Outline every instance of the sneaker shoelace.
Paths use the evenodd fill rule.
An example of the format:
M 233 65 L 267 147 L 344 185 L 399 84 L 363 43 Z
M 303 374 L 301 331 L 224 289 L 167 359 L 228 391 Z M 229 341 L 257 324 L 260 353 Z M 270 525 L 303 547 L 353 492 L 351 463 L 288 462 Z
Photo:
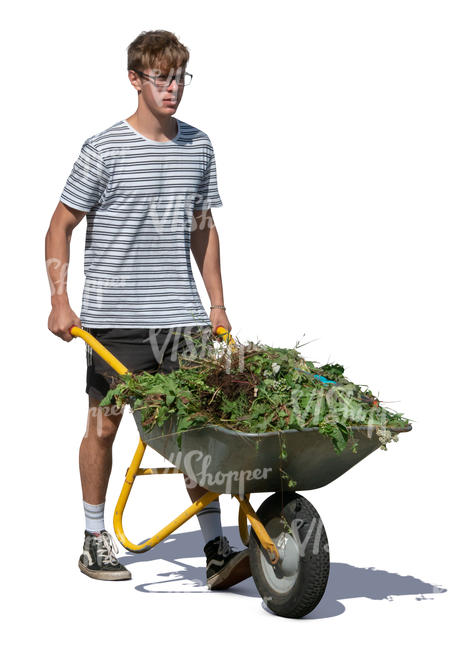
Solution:
M 220 543 L 219 542 L 218 550 L 218 554 L 219 554 L 225 557 L 231 552 L 231 548 L 228 540 L 227 537 L 223 536 Z
M 114 554 L 118 552 L 118 547 L 113 539 L 107 531 L 103 531 L 98 538 L 97 553 L 98 560 L 104 565 L 109 565 L 116 566 L 120 563 Z

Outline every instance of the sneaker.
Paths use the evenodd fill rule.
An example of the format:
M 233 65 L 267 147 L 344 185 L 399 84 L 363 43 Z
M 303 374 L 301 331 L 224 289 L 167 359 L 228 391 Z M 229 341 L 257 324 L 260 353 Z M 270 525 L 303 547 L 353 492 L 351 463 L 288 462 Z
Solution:
M 207 543 L 204 547 L 204 552 L 207 558 L 207 565 L 206 572 L 208 588 L 211 590 L 224 589 L 236 584 L 246 579 L 251 576 L 249 556 L 249 550 L 245 549 L 241 551 L 234 551 L 230 545 L 228 539 L 224 536 L 218 536 Z
M 85 539 L 83 549 L 83 553 L 80 557 L 79 562 L 79 567 L 81 571 L 90 577 L 102 580 L 123 580 L 131 578 L 131 574 L 124 566 L 120 564 L 114 553 L 118 553 L 118 549 L 112 537 L 107 531 L 103 529 L 98 533 L 85 530 Z

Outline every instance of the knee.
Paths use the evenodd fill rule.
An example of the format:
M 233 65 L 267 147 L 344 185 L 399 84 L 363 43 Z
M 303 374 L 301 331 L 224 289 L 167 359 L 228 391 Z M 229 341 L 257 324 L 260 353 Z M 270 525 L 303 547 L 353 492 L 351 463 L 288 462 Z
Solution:
M 103 407 L 90 407 L 88 415 L 88 421 L 86 433 L 86 437 L 92 437 L 102 444 L 108 445 L 112 445 L 119 427 L 122 415 L 121 414 L 106 415 Z
M 112 444 L 115 438 L 117 431 L 117 426 L 107 424 L 97 425 L 95 432 L 97 439 L 101 441 L 106 444 Z
M 103 445 L 110 446 L 112 445 L 116 435 L 117 431 L 116 427 L 101 423 L 94 423 L 90 426 L 88 425 L 85 435 L 85 438 L 92 439 Z

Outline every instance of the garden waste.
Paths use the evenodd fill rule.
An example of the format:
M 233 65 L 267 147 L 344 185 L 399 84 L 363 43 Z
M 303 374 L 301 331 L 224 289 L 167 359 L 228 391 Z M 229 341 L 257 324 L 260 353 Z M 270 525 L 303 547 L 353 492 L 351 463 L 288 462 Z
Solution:
M 386 450 L 389 442 L 398 440 L 398 431 L 409 426 L 409 420 L 399 413 L 385 407 L 367 386 L 353 383 L 344 376 L 344 366 L 336 363 L 318 364 L 302 357 L 298 350 L 299 342 L 293 349 L 270 346 L 259 342 L 243 344 L 236 339 L 235 347 L 222 342 L 213 336 L 202 341 L 195 337 L 188 352 L 179 355 L 179 369 L 167 374 L 143 372 L 120 375 L 102 401 L 101 406 L 116 404 L 119 408 L 128 403 L 133 410 L 141 409 L 141 422 L 144 430 L 149 431 L 156 425 L 161 427 L 168 418 L 175 416 L 177 424 L 174 431 L 179 433 L 179 444 L 184 431 L 209 424 L 249 433 L 296 430 L 318 427 L 319 432 L 328 438 L 337 453 L 341 453 L 350 441 L 354 452 L 358 443 L 353 435 L 352 426 L 366 426 L 374 430 L 379 439 L 381 448 Z

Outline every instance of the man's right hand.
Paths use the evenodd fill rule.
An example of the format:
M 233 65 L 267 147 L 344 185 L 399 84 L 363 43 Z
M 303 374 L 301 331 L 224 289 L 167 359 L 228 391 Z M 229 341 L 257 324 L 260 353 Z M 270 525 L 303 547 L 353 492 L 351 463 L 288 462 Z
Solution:
M 71 335 L 69 331 L 72 326 L 82 327 L 80 319 L 71 308 L 68 302 L 58 302 L 52 305 L 52 309 L 48 321 L 48 328 L 51 332 L 65 341 L 68 342 L 75 338 Z

